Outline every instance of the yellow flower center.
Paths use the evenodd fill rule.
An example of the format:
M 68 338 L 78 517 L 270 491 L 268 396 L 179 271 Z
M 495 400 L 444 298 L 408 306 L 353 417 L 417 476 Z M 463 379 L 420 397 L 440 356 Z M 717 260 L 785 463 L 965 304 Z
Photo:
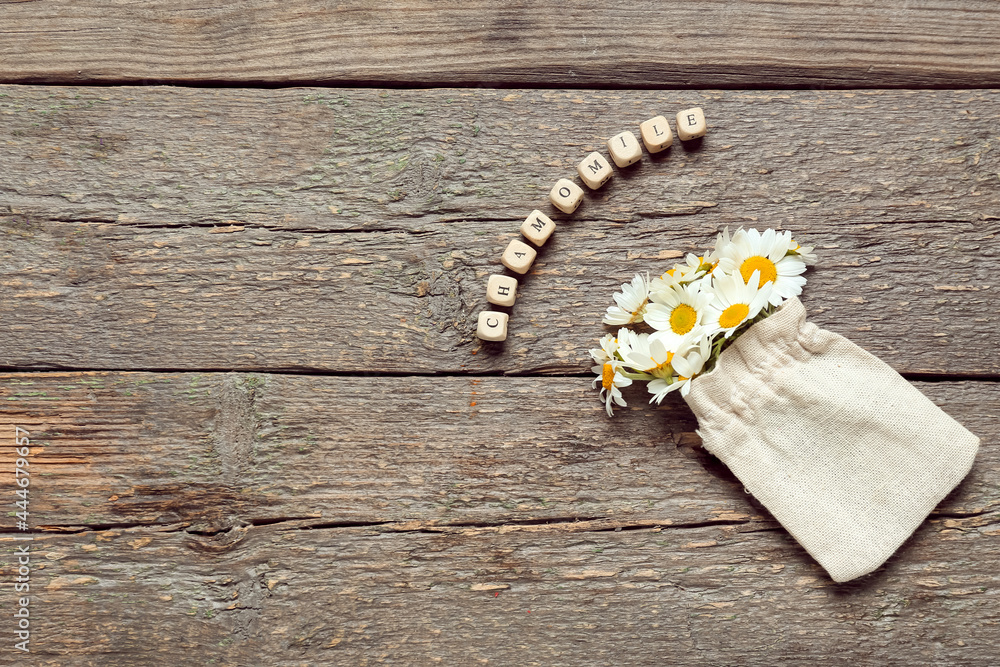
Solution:
M 666 360 L 664 362 L 657 364 L 655 358 L 651 357 L 650 358 L 653 363 L 653 367 L 646 371 L 654 374 L 665 371 L 670 365 L 674 356 L 674 353 L 668 351 Z
M 697 313 L 694 308 L 687 304 L 681 303 L 672 310 L 670 317 L 670 327 L 674 333 L 682 335 L 687 333 L 695 326 L 697 319 Z
M 613 365 L 609 363 L 604 363 L 602 371 L 602 384 L 603 388 L 610 391 L 612 388 L 615 374 L 615 370 Z
M 738 303 L 730 306 L 724 310 L 720 316 L 719 322 L 721 327 L 725 329 L 734 328 L 743 322 L 746 318 L 749 312 L 749 308 L 747 304 Z
M 754 271 L 760 271 L 760 285 L 775 281 L 777 277 L 777 270 L 775 264 L 765 257 L 759 256 L 754 256 L 745 260 L 741 265 L 740 270 L 744 283 L 748 284 L 753 275 Z

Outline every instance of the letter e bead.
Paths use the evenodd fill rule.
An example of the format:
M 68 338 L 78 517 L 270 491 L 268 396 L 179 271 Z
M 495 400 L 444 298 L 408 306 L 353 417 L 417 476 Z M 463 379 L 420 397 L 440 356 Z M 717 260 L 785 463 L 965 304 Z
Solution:
M 702 108 L 691 108 L 678 113 L 676 118 L 678 139 L 685 141 L 705 136 L 707 126 L 704 114 Z

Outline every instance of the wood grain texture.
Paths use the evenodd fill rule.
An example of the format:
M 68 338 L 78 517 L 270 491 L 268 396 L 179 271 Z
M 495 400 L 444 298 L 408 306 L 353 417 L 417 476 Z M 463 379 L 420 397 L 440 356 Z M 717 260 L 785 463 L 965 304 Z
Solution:
M 1000 533 L 998 384 L 983 382 L 916 383 L 921 390 L 984 440 L 972 473 L 886 565 L 854 583 L 835 585 L 728 473 L 699 449 L 691 416 L 680 403 L 650 409 L 639 400 L 609 421 L 583 378 L 337 378 L 254 374 L 18 373 L 0 375 L 0 466 L 13 462 L 12 425 L 32 430 L 33 664 L 235 664 L 329 664 L 455 664 L 554 665 L 627 664 L 726 664 L 936 664 L 991 665 L 1000 617 L 995 604 Z M 16 542 L 0 534 L 0 579 L 13 580 Z
M 35 373 L 0 375 L 0 432 L 9 439 L 15 425 L 28 429 L 37 449 L 32 461 L 38 497 L 32 501 L 33 523 L 51 530 L 182 523 L 200 532 L 216 532 L 240 525 L 302 519 L 316 526 L 347 523 L 407 525 L 415 528 L 587 521 L 607 528 L 718 523 L 774 524 L 725 467 L 701 450 L 693 415 L 680 399 L 649 407 L 643 387 L 625 392 L 631 406 L 609 420 L 588 378 L 334 377 L 251 374 Z M 984 442 L 973 473 L 938 510 L 943 516 L 969 516 L 1000 512 L 1000 412 L 1000 385 L 992 382 L 931 382 L 916 386 Z
M 7 147 L 0 230 L 5 298 L 0 304 L 0 365 L 13 368 L 302 370 L 405 373 L 585 373 L 588 349 L 604 331 L 599 321 L 613 291 L 637 271 L 660 272 L 682 252 L 704 250 L 722 226 L 754 225 L 790 228 L 801 241 L 818 245 L 822 264 L 810 273 L 804 301 L 814 322 L 848 336 L 903 372 L 995 376 L 1000 370 L 994 335 L 1000 312 L 995 280 L 1000 202 L 1000 153 L 996 152 L 1000 93 L 987 91 L 733 92 L 388 91 L 103 89 L 7 87 L 0 92 L 1 140 Z M 543 205 L 548 187 L 605 138 L 652 115 L 694 104 L 707 107 L 709 136 L 620 173 L 570 218 Z M 501 270 L 498 256 L 528 211 L 539 206 L 551 213 L 559 228 L 523 284 L 507 344 L 483 346 L 474 338 L 475 316 L 485 305 L 486 275 Z
M 202 82 L 442 85 L 519 85 L 601 87 L 968 87 L 1000 85 L 1000 9 L 985 0 L 930 2 L 856 0 L 844 3 L 778 1 L 733 3 L 720 0 L 701 2 L 561 3 L 527 2 L 399 3 L 278 1 L 199 3 L 188 1 L 125 3 L 103 0 L 54 0 L 46 2 L 4 2 L 0 46 L 3 82 L 90 83 Z
M 305 529 L 293 523 L 239 528 L 212 536 L 186 532 L 179 527 L 123 529 L 43 536 L 34 545 L 40 566 L 33 574 L 36 643 L 32 664 L 131 665 L 146 664 L 393 665 L 471 664 L 496 665 L 749 665 L 954 665 L 992 667 L 999 623 L 996 596 L 1000 528 L 996 515 L 984 524 L 928 521 L 884 568 L 862 580 L 837 586 L 798 554 L 798 547 L 782 532 L 727 526 L 598 531 L 575 525 L 395 532 L 375 527 Z M 0 537 L 5 556 L 12 544 Z

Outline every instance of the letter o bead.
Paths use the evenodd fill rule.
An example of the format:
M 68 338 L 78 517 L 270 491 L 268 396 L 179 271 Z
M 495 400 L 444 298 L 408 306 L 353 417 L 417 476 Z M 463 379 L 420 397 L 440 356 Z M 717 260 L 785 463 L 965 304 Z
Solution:
M 550 202 L 558 209 L 567 214 L 572 214 L 579 206 L 584 196 L 584 190 L 571 180 L 567 179 L 559 179 L 553 187 L 549 195 Z
M 480 312 L 478 319 L 478 324 L 476 333 L 477 337 L 484 341 L 497 342 L 504 341 L 507 336 L 507 327 L 509 316 L 505 313 L 487 310 Z

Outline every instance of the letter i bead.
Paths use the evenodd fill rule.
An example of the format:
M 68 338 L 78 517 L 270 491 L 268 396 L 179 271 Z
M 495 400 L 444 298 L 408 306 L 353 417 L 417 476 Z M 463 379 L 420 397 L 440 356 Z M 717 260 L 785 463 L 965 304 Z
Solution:
M 620 168 L 629 166 L 639 161 L 642 154 L 640 145 L 634 134 L 630 131 L 625 131 L 611 138 L 607 143 L 608 148 L 612 158 L 616 165 Z

